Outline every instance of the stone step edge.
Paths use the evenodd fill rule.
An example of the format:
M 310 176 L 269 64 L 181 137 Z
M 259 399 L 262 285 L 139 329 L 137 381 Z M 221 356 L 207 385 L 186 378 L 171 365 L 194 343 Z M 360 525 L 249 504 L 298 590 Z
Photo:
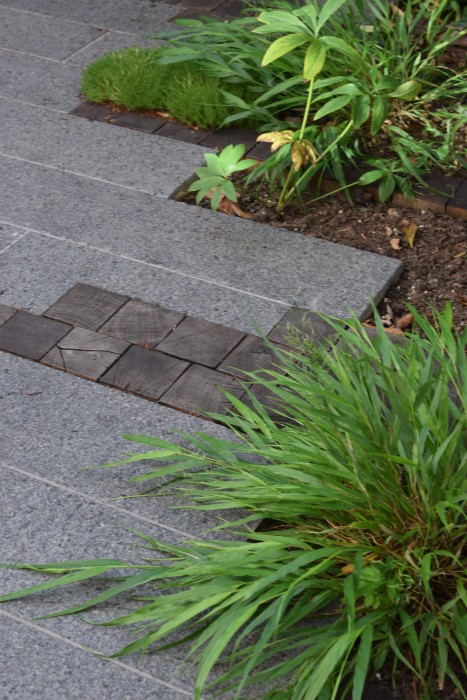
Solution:
M 118 108 L 110 107 L 106 104 L 82 102 L 69 113 L 74 116 L 83 117 L 89 120 L 103 122 L 209 148 L 220 150 L 230 144 L 236 145 L 241 143 L 246 146 L 246 156 L 262 162 L 270 155 L 270 144 L 256 142 L 257 134 L 247 129 L 231 127 L 210 131 L 193 128 L 151 113 L 123 111 Z M 467 221 L 467 178 L 448 176 L 441 172 L 434 172 L 424 177 L 429 187 L 415 186 L 415 198 L 406 197 L 399 191 L 394 193 L 388 202 L 397 207 L 413 209 L 419 211 L 428 210 L 438 214 L 448 215 L 457 219 Z M 324 194 L 330 194 L 341 187 L 331 176 L 325 176 L 314 181 L 317 191 Z M 357 181 L 364 170 L 348 167 L 346 177 L 351 181 Z M 185 194 L 186 183 L 182 183 L 172 194 L 170 198 L 178 199 Z M 370 185 L 363 189 L 376 197 L 377 188 Z

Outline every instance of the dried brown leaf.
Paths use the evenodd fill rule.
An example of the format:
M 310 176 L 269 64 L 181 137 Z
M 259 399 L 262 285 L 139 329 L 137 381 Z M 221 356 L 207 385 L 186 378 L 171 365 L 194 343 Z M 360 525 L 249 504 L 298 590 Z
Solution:
M 418 225 L 413 222 L 409 222 L 406 226 L 403 227 L 403 232 L 408 242 L 410 247 L 413 248 L 416 233 L 418 229 Z
M 396 328 L 402 330 L 408 327 L 412 324 L 413 320 L 413 316 L 411 313 L 407 313 L 407 314 L 397 320 L 395 324 Z
M 391 238 L 389 242 L 390 242 L 391 247 L 395 250 L 400 250 L 400 238 L 398 237 L 394 237 L 396 238 Z

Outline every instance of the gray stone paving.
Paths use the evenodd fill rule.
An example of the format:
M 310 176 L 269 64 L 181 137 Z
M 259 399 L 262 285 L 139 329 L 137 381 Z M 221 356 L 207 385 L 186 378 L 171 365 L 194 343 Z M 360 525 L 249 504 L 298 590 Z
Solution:
M 0 148 L 1 193 L 0 228 L 0 303 L 41 313 L 79 280 L 245 331 L 255 329 L 255 322 L 268 333 L 292 304 L 345 317 L 351 309 L 363 316 L 370 298 L 379 298 L 399 269 L 394 261 L 258 224 L 230 218 L 168 199 L 202 161 L 203 149 L 105 124 L 92 123 L 66 114 L 79 103 L 80 72 L 87 62 L 108 51 L 148 40 L 151 33 L 167 29 L 177 7 L 147 0 L 4 0 L 0 5 L 0 118 L 4 135 Z M 127 480 L 139 467 L 84 471 L 78 468 L 118 458 L 128 447 L 120 437 L 126 431 L 168 436 L 173 429 L 221 433 L 221 427 L 5 353 L 0 353 L 0 501 L 1 561 L 37 561 L 98 556 L 120 556 L 134 561 L 136 544 L 128 526 L 170 541 L 203 533 L 218 522 L 214 515 L 173 509 L 171 498 L 111 500 L 138 490 Z M 119 663 L 81 651 L 80 644 L 107 653 L 130 640 L 131 633 L 86 625 L 77 618 L 32 621 L 34 616 L 68 605 L 76 595 L 76 589 L 0 606 L 1 694 L 11 700 L 53 700 L 90 698 L 179 700 L 192 696 L 192 676 L 182 677 L 179 667 L 181 651 L 146 658 L 130 657 Z M 1 593 L 38 580 L 37 575 L 0 569 Z M 123 604 L 88 615 L 96 620 L 120 611 Z M 91 583 L 79 589 L 90 596 L 94 589 Z

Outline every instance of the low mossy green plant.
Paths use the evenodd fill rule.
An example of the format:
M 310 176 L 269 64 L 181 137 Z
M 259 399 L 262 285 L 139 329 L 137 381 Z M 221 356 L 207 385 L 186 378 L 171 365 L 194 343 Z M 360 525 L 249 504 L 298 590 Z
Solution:
M 169 112 L 171 116 L 185 123 L 209 129 L 218 127 L 232 112 L 222 92 L 220 80 L 202 71 L 193 61 L 167 65 L 159 65 L 160 48 L 143 48 L 134 46 L 121 51 L 109 53 L 88 66 L 84 71 L 81 82 L 81 90 L 87 101 L 101 103 L 108 102 L 123 106 L 130 110 L 157 110 Z M 240 85 L 236 89 L 239 96 L 245 94 L 245 90 Z
M 275 421 L 252 393 L 249 406 L 231 395 L 234 413 L 215 417 L 232 431 L 232 438 L 215 438 L 208 434 L 184 435 L 185 446 L 157 438 L 129 435 L 124 437 L 150 450 L 109 466 L 144 460 L 144 473 L 133 480 L 148 487 L 161 477 L 174 479 L 168 487 L 194 508 L 225 513 L 228 538 L 190 542 L 172 546 L 145 536 L 145 560 L 129 575 L 127 562 L 112 559 L 9 566 L 60 575 L 55 579 L 0 597 L 5 601 L 114 572 L 104 592 L 55 615 L 81 612 L 124 592 L 136 594 L 137 609 L 105 624 L 136 626 L 137 639 L 114 655 L 187 645 L 198 672 L 194 697 L 198 700 L 205 689 L 214 686 L 221 697 L 285 700 L 342 700 L 350 690 L 352 700 L 360 700 L 367 677 L 385 666 L 395 672 L 400 665 L 413 676 L 414 698 L 435 698 L 448 682 L 455 685 L 460 698 L 467 698 L 463 681 L 467 635 L 465 572 L 467 450 L 466 445 L 467 331 L 460 337 L 452 328 L 452 312 L 436 313 L 434 326 L 412 309 L 417 327 L 400 345 L 392 343 L 379 320 L 375 339 L 355 320 L 345 324 L 328 319 L 335 329 L 335 342 L 318 347 L 302 340 L 302 353 L 281 353 L 282 368 L 251 376 L 275 402 Z M 248 526 L 262 518 L 269 519 L 269 529 L 257 532 Z M 223 666 L 210 685 L 208 678 L 219 660 Z M 148 460 L 164 463 L 148 470 Z

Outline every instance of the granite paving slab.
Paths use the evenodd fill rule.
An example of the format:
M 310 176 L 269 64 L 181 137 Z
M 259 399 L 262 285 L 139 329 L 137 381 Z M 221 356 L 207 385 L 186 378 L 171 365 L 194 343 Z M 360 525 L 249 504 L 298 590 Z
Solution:
M 124 197 L 120 188 L 27 163 L 19 163 L 1 159 L 0 171 L 5 181 L 5 201 L 4 220 L 18 225 L 46 231 L 66 238 L 85 243 L 174 271 L 292 306 L 293 305 L 346 317 L 351 307 L 358 316 L 366 315 L 370 307 L 369 297 L 379 301 L 389 285 L 400 273 L 401 263 L 392 259 L 250 221 L 245 221 L 178 202 L 154 197 L 137 191 L 125 191 Z M 83 208 L 82 200 L 94 203 L 92 207 Z
M 4 304 L 21 307 L 36 313 L 42 313 L 77 282 L 87 283 L 142 299 L 146 302 L 157 303 L 181 313 L 203 318 L 210 321 L 219 322 L 245 332 L 255 331 L 257 325 L 267 333 L 279 322 L 288 306 L 196 278 L 175 273 L 129 258 L 123 257 L 38 234 L 29 233 L 0 257 L 1 299 Z
M 0 100 L 0 119 L 5 136 L 1 149 L 4 154 L 44 164 L 130 187 L 146 192 L 159 194 L 167 197 L 184 181 L 192 176 L 194 169 L 202 165 L 204 150 L 194 146 L 189 147 L 173 141 L 127 129 L 111 129 L 108 124 L 81 119 L 71 115 L 59 115 L 49 110 L 38 107 L 25 108 L 21 105 L 10 100 Z
M 128 349 L 129 343 L 122 340 L 110 337 L 81 328 L 74 328 L 47 353 L 42 359 L 42 363 L 83 377 L 96 380 Z
M 177 325 L 185 318 L 184 314 L 165 308 L 157 304 L 150 304 L 133 299 L 128 302 L 118 311 L 100 328 L 100 332 L 112 336 L 133 342 L 147 348 L 152 349 L 174 330 Z
M 13 316 L 16 311 L 17 310 L 13 307 L 2 304 L 0 304 L 0 326 Z
M 24 311 L 18 311 L 0 326 L 0 350 L 10 352 L 34 360 L 38 360 L 46 354 L 70 329 L 69 325 L 53 320 L 34 315 Z
M 61 60 L 98 38 L 102 34 L 102 29 L 61 19 L 25 12 L 19 13 L 15 10 L 0 6 L 0 47 L 19 50 L 27 53 L 57 60 Z
M 219 324 L 215 324 L 195 318 L 189 317 L 180 323 L 175 329 L 157 348 L 161 351 L 200 364 L 215 368 L 233 349 L 243 339 L 244 335 L 238 331 Z
M 4 224 L 0 224 L 0 254 L 8 246 L 18 240 L 18 238 L 24 234 L 24 230 L 17 228 L 19 227 L 9 226 Z M 1 284 L 0 286 L 0 295 L 1 293 Z
M 28 625 L 4 615 L 0 609 L 0 645 L 2 649 L 2 691 L 9 700 L 54 700 L 80 700 L 84 697 L 92 698 L 105 697 L 105 692 L 110 692 L 113 700 L 184 700 L 191 695 L 187 692 L 173 690 L 154 678 L 149 677 L 113 662 L 95 656 L 45 632 L 41 624 L 35 623 Z
M 129 530 L 137 529 L 159 541 L 175 543 L 182 539 L 147 522 L 143 525 L 129 514 L 116 513 L 103 506 L 89 503 L 84 499 L 0 466 L 0 522 L 3 534 L 0 555 L 1 562 L 35 561 L 61 561 L 100 557 L 120 559 L 128 563 L 128 572 L 133 562 L 141 561 L 148 554 L 140 548 L 144 542 Z M 37 621 L 38 626 L 50 633 L 60 635 L 64 654 L 67 642 L 84 645 L 95 652 L 109 654 L 135 639 L 135 632 L 132 628 L 108 629 L 86 623 L 78 617 L 70 617 Z M 102 587 L 91 581 L 67 590 L 52 592 L 21 601 L 0 603 L 0 629 L 4 630 L 2 611 L 25 620 L 62 609 L 79 600 L 85 600 L 102 591 Z M 123 662 L 131 677 L 139 671 L 147 672 L 153 682 L 159 680 L 161 697 L 165 691 L 179 688 L 179 692 L 187 692 L 192 684 L 192 678 L 182 678 L 179 667 L 184 652 L 170 651 L 142 659 L 137 655 L 127 656 Z M 47 579 L 31 572 L 0 569 L 0 592 L 7 593 Z M 130 611 L 133 605 L 117 600 L 98 611 L 86 613 L 86 618 L 96 622 L 111 618 Z M 2 660 L 7 640 L 0 631 L 0 639 Z M 2 662 L 1 676 L 3 689 L 7 675 Z M 109 687 L 109 697 L 113 697 L 114 680 Z M 44 636 L 41 640 L 46 647 L 50 639 Z M 97 658 L 88 652 L 89 663 Z M 44 666 L 54 668 L 50 659 Z M 26 645 L 27 630 L 23 630 Z M 29 654 L 35 656 L 30 647 Z
M 224 389 L 240 399 L 245 393 L 244 387 L 234 378 L 219 372 L 212 370 L 200 365 L 191 365 L 187 371 L 181 376 L 161 398 L 161 402 L 169 406 L 192 413 L 196 413 L 202 415 L 208 412 L 222 414 L 227 413 L 231 408 L 230 402 L 220 390 Z
M 136 495 L 143 490 L 141 486 L 130 483 L 129 478 L 146 472 L 148 465 L 129 464 L 109 469 L 82 469 L 83 467 L 116 461 L 133 452 L 147 451 L 145 447 L 122 439 L 122 435 L 130 433 L 179 440 L 175 431 L 187 433 L 203 432 L 217 436 L 227 436 L 226 430 L 212 423 L 124 393 L 6 353 L 0 353 L 0 414 L 2 418 L 2 439 L 0 443 L 0 461 L 36 479 L 51 482 L 66 493 L 71 493 L 98 507 L 109 508 L 122 520 L 130 513 L 135 517 L 135 527 L 144 531 L 148 523 L 157 525 L 175 537 L 180 537 L 180 532 L 200 534 L 220 523 L 216 514 L 193 512 L 183 506 L 171 496 L 160 494 L 154 497 L 117 500 L 123 495 Z M 157 486 L 159 481 L 145 483 L 145 488 Z M 34 510 L 26 509 L 32 520 Z
M 189 363 L 170 357 L 159 352 L 146 349 L 136 346 L 132 346 L 103 376 L 101 382 L 144 397 L 156 400 L 160 398 L 164 393 L 184 372 L 189 367 Z
M 44 316 L 92 330 L 96 330 L 104 324 L 129 300 L 128 296 L 109 291 L 92 285 L 77 283 L 44 312 Z
M 168 20 L 178 13 L 178 9 L 162 2 L 153 3 L 148 1 L 126 0 L 112 0 L 112 2 L 97 2 L 93 0 L 42 0 L 3 0 L 2 5 L 13 8 L 76 21 L 118 31 L 140 33 L 144 35 L 150 35 L 155 32 L 169 29 Z
M 40 105 L 52 110 L 68 112 L 75 107 L 78 100 L 80 72 L 79 68 L 61 62 L 57 62 L 25 54 L 0 49 L 0 96 L 21 101 L 30 105 Z
M 103 55 L 110 52 L 119 51 L 132 46 L 139 46 L 144 48 L 157 46 L 165 43 L 148 37 L 148 31 L 143 29 L 141 34 L 126 33 L 110 31 L 102 32 L 99 38 L 71 55 L 64 62 L 76 66 L 83 70 L 86 66 L 95 61 Z

